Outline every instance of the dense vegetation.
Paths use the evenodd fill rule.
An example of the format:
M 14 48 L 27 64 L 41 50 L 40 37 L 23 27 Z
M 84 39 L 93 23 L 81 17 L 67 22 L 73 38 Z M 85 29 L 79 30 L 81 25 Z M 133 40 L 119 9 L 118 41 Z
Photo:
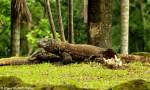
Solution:
M 44 15 L 44 9 L 40 0 L 28 0 L 28 5 L 30 9 L 32 15 L 33 21 L 33 26 L 31 30 L 32 31 L 27 31 L 22 25 L 21 34 L 21 38 L 22 44 L 25 41 L 26 37 L 31 45 L 34 47 L 37 39 L 40 38 L 47 37 L 51 36 L 49 35 L 50 33 L 49 26 L 47 18 Z M 0 5 L 1 10 L 0 15 L 0 22 L 1 20 L 0 27 L 0 34 L 1 36 L 0 43 L 1 41 L 0 50 L 1 51 L 0 56 L 8 56 L 10 53 L 10 1 L 1 0 L 0 3 L 1 7 Z M 82 43 L 86 42 L 86 35 L 84 35 L 86 31 L 85 30 L 85 23 L 84 25 L 82 18 L 83 20 L 82 11 L 82 6 L 83 2 L 74 1 L 76 2 L 74 6 L 74 22 L 76 23 L 74 27 L 75 27 L 75 31 L 78 37 L 76 37 L 76 42 L 79 43 L 83 42 Z M 62 12 L 63 22 L 65 30 L 66 30 L 67 27 L 67 8 L 66 3 L 64 0 L 62 3 Z M 53 17 L 57 17 L 56 14 L 56 9 L 55 2 L 53 1 L 51 1 L 51 5 Z M 58 27 L 57 18 L 54 18 L 54 20 L 56 27 L 56 31 L 58 31 Z M 25 53 L 27 53 L 23 47 L 21 47 L 23 55 Z M 59 37 L 58 33 L 57 36 Z M 68 31 L 64 31 L 66 32 Z M 24 45 L 25 43 L 23 44 Z
M 146 0 L 143 4 L 142 2 L 143 8 L 142 10 L 140 4 L 141 4 L 139 0 L 131 0 L 130 3 L 130 25 L 129 30 L 130 28 L 129 47 L 130 54 L 131 52 L 144 51 L 150 51 L 150 29 L 149 31 L 150 26 L 148 22 L 150 21 L 149 10 L 150 4 L 149 0 Z M 27 0 L 28 5 L 32 15 L 33 20 L 32 29 L 28 32 L 22 24 L 21 35 L 21 43 L 23 43 L 23 45 L 21 45 L 21 51 L 22 55 L 26 54 L 27 52 L 26 48 L 25 47 L 24 48 L 26 37 L 32 47 L 35 47 L 36 40 L 39 38 L 48 37 L 50 33 L 48 21 L 45 17 L 44 13 L 44 9 L 42 5 L 42 0 Z M 9 56 L 10 54 L 10 5 L 10 1 L 2 0 L 0 2 L 0 51 L 0 56 Z M 87 30 L 86 25 L 83 21 L 83 1 L 75 0 L 74 1 L 74 23 L 75 39 L 76 43 L 87 43 Z M 112 36 L 113 47 L 116 51 L 120 52 L 120 6 L 120 2 L 119 0 L 115 0 L 114 2 L 113 0 L 113 16 L 112 23 L 113 21 Z M 64 28 L 65 32 L 67 32 L 67 3 L 66 1 L 62 1 L 62 13 Z M 57 17 L 56 10 L 56 6 L 55 1 L 51 1 L 51 5 L 53 17 Z M 56 26 L 56 31 L 58 31 L 58 27 L 57 18 L 53 18 Z M 59 37 L 59 34 L 56 35 Z

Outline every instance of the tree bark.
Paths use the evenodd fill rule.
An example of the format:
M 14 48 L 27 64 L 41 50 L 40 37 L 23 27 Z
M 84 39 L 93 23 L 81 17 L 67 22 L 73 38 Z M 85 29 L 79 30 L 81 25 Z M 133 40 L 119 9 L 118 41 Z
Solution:
M 73 0 L 68 0 L 68 37 L 69 43 L 74 43 L 74 35 L 73 22 Z
M 47 10 L 47 15 L 50 26 L 50 30 L 52 33 L 53 37 L 52 38 L 56 39 L 56 34 L 55 27 L 52 14 L 50 5 L 49 0 L 45 0 L 44 3 L 45 1 L 46 12 Z
M 150 63 L 150 57 L 148 56 L 134 55 L 129 55 L 125 54 L 127 55 L 123 54 L 119 54 L 119 56 L 124 63 L 128 63 L 137 61 Z
M 0 60 L 0 66 L 14 65 L 19 65 L 32 64 L 30 61 L 29 62 L 27 57 L 13 57 L 11 58 L 4 58 Z
M 84 23 L 88 23 L 88 0 L 84 0 Z
M 56 0 L 57 12 L 58 20 L 60 33 L 61 39 L 61 41 L 65 42 L 66 41 L 65 38 L 63 25 L 62 20 L 61 11 L 61 7 L 60 0 Z
M 129 0 L 121 0 L 121 53 L 124 54 L 128 54 L 128 43 L 129 39 L 128 41 L 129 33 Z
M 20 52 L 20 28 L 19 21 L 16 22 L 16 23 L 12 21 L 11 24 L 11 55 L 14 56 L 19 56 Z
M 104 48 L 111 48 L 111 33 L 112 17 L 112 0 L 89 0 L 88 3 L 88 16 L 89 32 L 89 42 L 90 44 Z
M 19 56 L 20 50 L 20 22 L 21 16 L 19 15 L 19 11 L 17 10 L 15 6 L 17 6 L 18 2 L 17 0 L 12 0 L 11 5 L 11 55 L 14 56 Z
M 14 56 L 19 56 L 20 52 L 20 33 L 21 23 L 23 23 L 23 22 L 27 24 L 29 27 L 31 24 L 32 18 L 29 10 L 26 3 L 26 0 L 12 0 L 11 3 L 11 55 Z

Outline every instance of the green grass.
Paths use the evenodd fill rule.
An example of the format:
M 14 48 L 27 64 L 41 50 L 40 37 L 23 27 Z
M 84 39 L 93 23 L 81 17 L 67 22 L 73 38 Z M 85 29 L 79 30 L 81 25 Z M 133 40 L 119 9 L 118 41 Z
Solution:
M 60 85 L 74 85 L 80 88 L 99 88 L 102 90 L 107 89 L 111 87 L 113 87 L 122 83 L 129 82 L 127 81 L 138 79 L 142 79 L 147 81 L 150 82 L 150 67 L 143 64 L 139 62 L 137 62 L 128 64 L 129 66 L 129 67 L 123 70 L 113 70 L 105 68 L 100 65 L 96 63 L 84 64 L 73 64 L 61 66 L 51 64 L 47 63 L 34 65 L 30 65 L 12 66 L 6 66 L 0 67 L 0 76 L 15 76 L 21 79 L 26 83 L 33 84 L 41 84 Z

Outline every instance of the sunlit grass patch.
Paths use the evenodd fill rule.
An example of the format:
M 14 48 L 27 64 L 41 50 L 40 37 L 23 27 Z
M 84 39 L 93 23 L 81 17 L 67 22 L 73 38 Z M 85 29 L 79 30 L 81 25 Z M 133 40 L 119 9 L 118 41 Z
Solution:
M 131 80 L 138 79 L 143 79 L 147 81 L 150 81 L 150 68 L 147 66 L 146 66 L 139 62 L 135 62 L 129 64 L 128 68 L 124 69 L 113 70 L 111 69 L 105 68 L 99 64 L 95 63 L 83 64 L 85 63 L 77 64 L 72 64 L 59 66 L 54 64 L 45 63 L 41 64 L 31 65 L 11 66 L 6 66 L 0 67 L 0 76 L 15 76 L 22 79 L 25 83 L 34 84 L 41 84 L 60 85 L 74 85 L 78 87 L 85 88 L 99 88 L 103 90 L 108 88 L 113 87 L 122 83 L 124 83 Z

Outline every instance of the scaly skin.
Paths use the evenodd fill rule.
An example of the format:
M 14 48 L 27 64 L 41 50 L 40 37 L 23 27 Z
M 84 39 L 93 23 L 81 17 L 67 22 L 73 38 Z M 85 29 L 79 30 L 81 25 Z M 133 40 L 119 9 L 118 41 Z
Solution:
M 35 64 L 45 62 L 62 62 L 64 64 L 68 64 L 74 62 L 79 62 L 94 61 L 103 63 L 104 62 L 103 58 L 108 59 L 114 58 L 116 54 L 112 49 L 108 49 L 100 48 L 95 46 L 84 44 L 69 44 L 71 43 L 57 41 L 53 39 L 41 39 L 38 43 L 40 49 L 37 49 L 37 51 L 31 55 L 28 59 L 22 60 L 17 60 L 19 59 L 13 60 L 8 60 L 0 62 L 0 66 L 9 65 L 14 65 L 31 64 Z
M 71 58 L 77 62 L 80 62 L 88 59 L 89 60 L 93 60 L 97 58 L 101 59 L 102 61 L 102 58 L 110 59 L 111 58 L 115 58 L 113 57 L 117 54 L 111 49 L 107 49 L 94 46 L 85 44 L 71 44 L 66 42 L 62 42 L 52 39 L 41 39 L 38 43 L 39 47 L 43 48 L 48 52 L 58 55 L 64 58 L 64 57 L 69 57 L 71 60 Z M 67 56 L 66 55 L 67 53 Z

